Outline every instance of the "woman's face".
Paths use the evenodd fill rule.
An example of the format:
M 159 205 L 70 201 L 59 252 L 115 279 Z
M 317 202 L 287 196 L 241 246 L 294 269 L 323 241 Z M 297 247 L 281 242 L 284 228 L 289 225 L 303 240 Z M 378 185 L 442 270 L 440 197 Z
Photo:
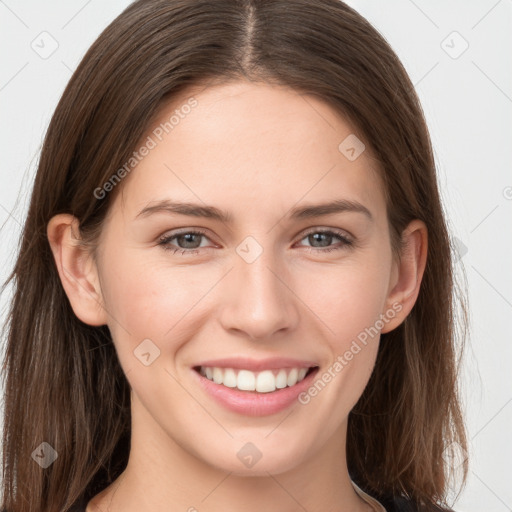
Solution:
M 238 82 L 203 89 L 188 90 L 167 106 L 141 142 L 148 150 L 138 150 L 138 164 L 123 180 L 100 237 L 97 265 L 104 305 L 119 359 L 132 389 L 133 435 L 155 443 L 178 447 L 209 465 L 239 474 L 281 473 L 309 460 L 322 451 L 342 449 L 348 414 L 364 390 L 375 363 L 380 332 L 392 329 L 400 306 L 389 301 L 397 275 L 392 257 L 383 188 L 369 150 L 354 136 L 354 129 L 322 101 L 284 87 Z M 319 366 L 318 370 L 294 386 L 294 368 Z M 226 385 L 210 381 L 196 370 L 209 365 L 215 379 L 226 378 Z M 232 386 L 248 387 L 255 383 L 267 391 L 235 391 Z M 336 202 L 339 207 L 309 210 L 315 206 Z M 170 203 L 188 203 L 188 209 L 172 207 Z M 213 370 L 213 366 L 234 368 L 234 372 Z

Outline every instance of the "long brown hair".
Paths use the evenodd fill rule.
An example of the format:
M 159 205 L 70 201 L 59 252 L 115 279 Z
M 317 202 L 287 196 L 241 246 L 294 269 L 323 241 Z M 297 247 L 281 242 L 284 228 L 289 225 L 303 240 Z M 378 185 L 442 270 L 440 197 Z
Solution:
M 100 199 L 93 194 L 127 161 L 163 103 L 190 85 L 243 79 L 285 85 L 320 98 L 355 125 L 378 160 L 384 182 L 393 251 L 398 251 L 401 232 L 413 218 L 425 221 L 429 235 L 427 264 L 417 302 L 405 322 L 382 338 L 375 369 L 364 393 L 349 416 L 347 453 L 350 475 L 359 486 L 377 497 L 407 496 L 427 508 L 446 499 L 449 472 L 442 458 L 455 445 L 465 454 L 466 441 L 457 388 L 459 348 L 455 318 L 457 301 L 450 241 L 437 185 L 434 158 L 421 106 L 403 66 L 385 40 L 362 16 L 338 0 L 140 0 L 132 4 L 108 26 L 84 56 L 63 94 L 46 133 L 16 265 L 4 286 L 13 281 L 14 293 L 7 323 L 7 345 L 4 363 L 5 413 L 3 437 L 3 508 L 9 512 L 61 512 L 79 500 L 89 499 L 113 481 L 127 465 L 131 424 L 129 386 L 120 366 L 107 326 L 95 327 L 84 324 L 74 314 L 59 278 L 46 234 L 47 222 L 57 213 L 71 213 L 79 219 L 82 239 L 94 242 L 117 190 Z M 44 470 L 30 455 L 44 441 L 57 451 L 58 458 Z M 468 322 L 463 314 L 462 335 Z M 468 469 L 463 463 L 463 482 Z

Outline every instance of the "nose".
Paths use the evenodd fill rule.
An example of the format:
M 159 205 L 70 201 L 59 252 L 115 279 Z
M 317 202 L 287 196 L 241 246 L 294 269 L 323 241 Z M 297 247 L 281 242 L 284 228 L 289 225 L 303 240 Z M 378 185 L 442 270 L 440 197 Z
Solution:
M 235 254 L 234 267 L 226 278 L 222 292 L 223 296 L 220 317 L 221 324 L 225 330 L 241 333 L 253 340 L 267 340 L 277 335 L 292 331 L 296 328 L 300 318 L 298 306 L 300 302 L 294 293 L 290 275 L 283 267 L 284 262 L 278 262 L 271 250 L 265 250 L 255 261 L 249 262 Z

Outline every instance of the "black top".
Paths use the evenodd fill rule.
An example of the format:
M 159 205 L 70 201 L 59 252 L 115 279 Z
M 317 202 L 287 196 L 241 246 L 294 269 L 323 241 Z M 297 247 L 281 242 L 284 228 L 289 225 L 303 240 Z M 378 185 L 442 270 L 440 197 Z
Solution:
M 408 499 L 401 497 L 397 497 L 391 500 L 380 499 L 379 502 L 383 505 L 387 512 L 454 512 L 453 510 L 439 507 L 438 506 L 426 508 L 424 507 L 420 508 L 412 501 Z

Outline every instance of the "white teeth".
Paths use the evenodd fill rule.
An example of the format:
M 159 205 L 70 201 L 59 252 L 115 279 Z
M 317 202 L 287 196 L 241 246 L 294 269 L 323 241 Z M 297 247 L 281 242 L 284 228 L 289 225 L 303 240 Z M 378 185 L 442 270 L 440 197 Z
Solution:
M 281 369 L 276 377 L 275 382 L 276 388 L 281 389 L 286 387 L 287 385 L 287 375 L 285 370 Z
M 237 381 L 237 388 L 241 390 L 251 391 L 255 391 L 256 382 L 256 378 L 253 372 L 246 370 L 240 370 L 238 374 Z
M 292 386 L 297 382 L 298 376 L 298 372 L 297 368 L 292 368 L 287 378 L 287 384 L 288 386 Z
M 237 386 L 237 376 L 234 370 L 232 369 L 226 369 L 224 372 L 223 382 L 222 382 L 225 386 L 233 388 Z
M 269 392 L 275 391 L 276 388 L 275 383 L 275 377 L 271 371 L 267 370 L 267 371 L 260 372 L 257 376 L 256 381 L 256 391 L 264 393 Z
M 292 368 L 276 370 L 267 370 L 259 372 L 254 372 L 247 370 L 236 370 L 231 368 L 207 367 L 200 367 L 200 374 L 217 384 L 221 384 L 228 387 L 246 391 L 256 391 L 262 393 L 274 392 L 277 389 L 282 389 L 288 386 L 292 386 L 303 380 L 309 368 Z
M 213 381 L 218 384 L 221 384 L 223 381 L 223 373 L 221 369 L 216 367 L 214 367 L 213 370 Z
M 301 381 L 305 376 L 308 370 L 308 368 L 301 368 L 298 372 L 298 380 Z

